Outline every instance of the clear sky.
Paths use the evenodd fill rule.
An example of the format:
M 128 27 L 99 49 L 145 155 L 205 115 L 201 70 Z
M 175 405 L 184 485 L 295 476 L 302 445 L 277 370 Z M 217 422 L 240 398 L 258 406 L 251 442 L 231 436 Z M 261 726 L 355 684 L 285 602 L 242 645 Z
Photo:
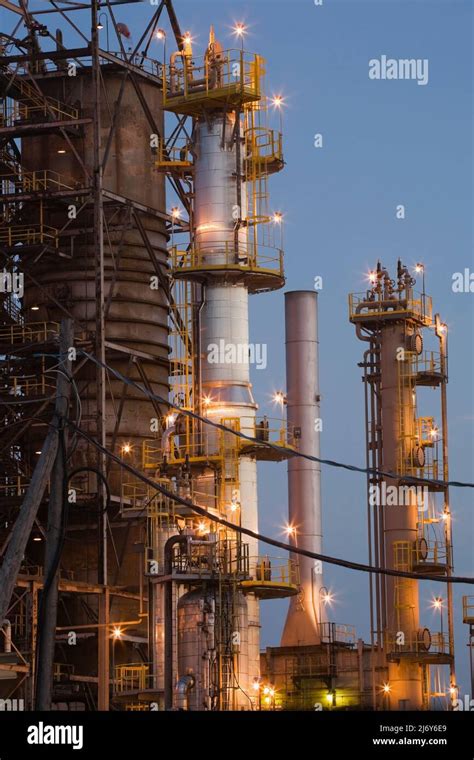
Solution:
M 398 256 L 410 267 L 420 260 L 426 264 L 426 288 L 449 327 L 450 382 L 448 390 L 451 479 L 473 481 L 474 367 L 473 363 L 474 293 L 453 293 L 452 273 L 474 269 L 472 249 L 473 168 L 472 3 L 468 0 L 325 0 L 320 8 L 311 0 L 253 0 L 249 2 L 192 0 L 175 0 L 175 8 L 183 30 L 190 30 L 196 39 L 195 52 L 204 51 L 211 22 L 225 47 L 233 46 L 230 28 L 237 20 L 250 26 L 245 48 L 267 58 L 267 92 L 284 95 L 285 171 L 270 180 L 274 208 L 284 212 L 287 289 L 312 289 L 315 275 L 324 277 L 319 299 L 320 373 L 323 424 L 322 456 L 364 466 L 365 454 L 361 370 L 356 366 L 364 351 L 347 316 L 347 293 L 366 289 L 364 274 L 380 259 L 394 271 Z M 324 552 L 352 560 L 367 561 L 365 476 L 323 467 Z M 275 414 L 268 400 L 273 390 L 284 386 L 284 306 L 283 291 L 251 299 L 251 340 L 268 344 L 268 369 L 253 372 L 254 391 L 263 411 Z M 328 567 L 324 579 L 336 596 L 334 621 L 355 624 L 359 636 L 369 639 L 367 576 Z M 259 471 L 260 527 L 262 532 L 278 536 L 286 519 L 286 465 L 262 464 Z M 472 490 L 451 489 L 456 574 L 473 575 L 473 541 Z M 423 87 L 412 81 L 371 81 L 368 76 L 368 61 L 384 54 L 394 58 L 417 58 L 429 60 L 429 82 Z M 461 594 L 474 592 L 473 588 L 455 587 L 455 621 L 460 695 L 468 693 L 467 626 L 462 625 Z M 278 645 L 286 607 L 285 601 L 262 603 L 263 645 Z M 152 11 L 147 1 L 115 10 L 117 19 L 128 24 L 135 43 Z M 421 606 L 423 624 L 439 631 L 439 621 L 428 603 L 435 592 L 443 594 L 445 588 L 425 581 Z M 395 219 L 396 205 L 406 206 L 406 219 Z M 314 133 L 323 133 L 323 149 L 314 148 Z M 149 54 L 161 58 L 162 46 L 157 40 Z M 0 11 L 0 28 L 4 29 L 5 12 Z M 45 3 L 34 0 L 33 9 Z

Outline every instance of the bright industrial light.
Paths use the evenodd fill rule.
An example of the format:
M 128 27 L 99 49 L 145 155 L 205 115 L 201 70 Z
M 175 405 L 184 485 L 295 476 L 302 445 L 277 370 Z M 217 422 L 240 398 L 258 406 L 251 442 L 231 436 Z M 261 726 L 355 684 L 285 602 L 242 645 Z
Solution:
M 207 395 L 203 397 L 203 402 L 204 406 L 208 407 L 212 403 L 212 399 L 211 396 Z
M 281 391 L 276 391 L 273 395 L 273 403 L 278 404 L 283 407 L 284 403 L 285 405 L 286 398 L 285 394 Z
M 333 595 L 332 595 L 328 592 L 323 595 L 322 600 L 325 604 L 331 604 L 331 603 L 333 600 Z
M 230 505 L 230 508 L 231 512 L 236 512 L 238 508 L 238 504 L 234 502 L 233 501 Z
M 190 33 L 191 32 L 186 32 L 184 36 L 183 35 L 183 40 L 186 45 L 190 45 L 192 43 L 193 39 Z
M 174 413 L 169 413 L 165 418 L 166 424 L 168 428 L 174 425 L 174 423 L 176 420 L 177 415 L 173 414 Z
M 121 629 L 118 627 L 114 627 L 112 633 L 113 638 L 116 640 L 120 639 L 121 638 L 123 633 Z
M 326 695 L 326 701 L 330 704 L 332 705 L 333 703 L 333 692 L 332 694 L 331 692 Z
M 440 597 L 435 597 L 432 602 L 432 607 L 435 609 L 442 609 L 443 601 L 444 600 Z
M 273 215 L 272 219 L 275 224 L 281 224 L 283 219 L 283 214 L 280 212 L 275 212 Z
M 124 454 L 128 454 L 131 452 L 132 448 L 130 444 L 128 442 L 121 447 L 121 453 Z
M 200 522 L 198 525 L 198 532 L 202 534 L 206 533 L 207 529 L 206 523 L 204 522 Z
M 438 432 L 438 428 L 434 427 L 430 430 L 430 435 L 433 439 L 434 438 L 437 436 Z
M 258 679 L 255 679 L 252 684 L 252 688 L 256 691 L 258 691 L 260 688 L 260 683 Z
M 96 27 L 98 30 L 102 30 L 104 27 L 102 23 L 100 22 L 99 22 Z
M 57 152 L 59 154 L 65 154 L 66 152 L 66 150 L 64 149 L 58 149 Z
M 439 331 L 444 334 L 445 333 L 447 332 L 447 325 L 444 323 L 442 323 L 439 327 Z
M 171 216 L 175 219 L 176 219 L 180 218 L 181 214 L 181 209 L 178 207 L 173 207 L 171 210 Z
M 233 29 L 234 35 L 235 33 L 238 37 L 242 37 L 246 32 L 247 28 L 245 25 L 241 23 L 237 23 L 234 27 Z
M 271 698 L 270 696 L 266 696 L 264 699 L 265 704 L 269 705 L 271 702 Z
M 161 40 L 165 38 L 166 36 L 166 32 L 162 29 L 158 29 L 156 32 L 156 37 Z
M 382 689 L 382 690 L 384 693 L 385 694 L 389 694 L 391 690 L 391 687 L 389 683 L 384 683 Z
M 33 306 L 31 306 L 31 310 L 34 311 L 35 311 L 39 310 L 39 306 L 35 305 Z
M 285 526 L 284 530 L 285 532 L 288 536 L 292 536 L 296 535 L 296 531 L 297 532 L 295 527 L 289 524 Z
M 417 263 L 415 266 L 415 272 L 420 273 L 424 271 L 424 265 L 421 263 Z
M 369 281 L 371 284 L 375 284 L 377 280 L 377 273 L 374 271 L 370 271 L 367 276 L 368 276 Z
M 40 455 L 42 453 L 41 450 L 39 450 L 35 451 L 36 456 L 37 455 Z
M 457 688 L 455 685 L 451 685 L 449 689 L 449 692 L 452 697 L 456 696 L 457 692 Z
M 272 103 L 274 107 L 279 108 L 283 106 L 284 104 L 284 100 L 282 96 L 281 95 L 277 95 L 272 98 Z
M 270 687 L 268 693 L 269 697 L 273 698 L 275 695 L 275 691 L 274 689 Z
M 34 538 L 33 536 L 33 541 L 38 542 L 39 542 L 43 539 L 39 536 L 35 536 Z
M 450 514 L 446 512 L 445 512 L 441 514 L 441 519 L 446 522 L 447 521 L 449 520 L 450 516 Z

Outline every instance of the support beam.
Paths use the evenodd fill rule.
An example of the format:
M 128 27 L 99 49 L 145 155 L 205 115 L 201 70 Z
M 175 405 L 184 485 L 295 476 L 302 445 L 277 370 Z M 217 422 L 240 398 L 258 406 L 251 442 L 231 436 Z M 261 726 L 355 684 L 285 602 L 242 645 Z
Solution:
M 20 569 L 27 543 L 55 461 L 58 448 L 59 430 L 68 410 L 70 389 L 69 379 L 62 373 L 58 373 L 55 412 L 38 461 L 32 476 L 28 490 L 24 499 L 11 534 L 11 539 L 6 550 L 3 563 L 0 570 L 0 619 L 4 620 L 14 590 L 16 579 Z M 60 344 L 60 353 L 64 356 L 71 344 L 67 322 L 61 322 Z
M 60 439 L 52 474 L 49 504 L 44 567 L 45 579 L 39 612 L 38 631 L 38 653 L 37 684 L 35 708 L 39 710 L 51 710 L 53 686 L 53 673 L 58 605 L 58 586 L 60 561 L 66 525 L 65 515 L 67 508 L 65 501 L 67 494 L 66 465 L 67 439 L 67 430 L 63 423 L 61 429 L 62 440 Z M 72 346 L 74 338 L 72 320 L 64 320 L 63 350 L 67 353 L 63 363 L 67 375 L 71 376 L 72 363 L 67 354 L 68 349 Z M 70 383 L 66 383 L 68 394 L 70 393 Z

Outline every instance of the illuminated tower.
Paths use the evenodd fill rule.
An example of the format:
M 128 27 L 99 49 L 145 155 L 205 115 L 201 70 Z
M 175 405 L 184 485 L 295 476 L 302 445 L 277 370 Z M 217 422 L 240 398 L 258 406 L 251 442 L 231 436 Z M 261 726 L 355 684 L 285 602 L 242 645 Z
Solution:
M 433 579 L 452 574 L 452 560 L 448 486 L 435 481 L 448 481 L 446 394 L 447 372 L 447 332 L 438 315 L 433 317 L 431 299 L 422 292 L 414 292 L 415 281 L 405 266 L 398 262 L 396 281 L 380 263 L 370 275 L 370 289 L 364 294 L 351 294 L 350 299 L 350 320 L 355 324 L 357 336 L 368 344 L 363 363 L 366 401 L 367 465 L 374 470 L 368 476 L 370 562 L 378 567 L 426 575 Z M 430 666 L 436 669 L 449 664 L 451 690 L 455 684 L 451 594 L 449 584 L 447 598 L 438 602 L 441 611 L 447 610 L 447 629 L 434 633 L 420 624 L 419 580 L 409 578 L 375 575 L 370 580 L 373 645 L 386 656 L 388 679 L 384 689 L 373 687 L 379 694 L 380 706 L 392 709 L 413 709 L 428 708 L 435 689 L 430 678 Z M 419 416 L 423 387 L 439 390 L 441 420 L 438 425 L 432 416 Z M 434 332 L 438 350 L 424 349 L 427 331 Z M 416 270 L 424 274 L 423 265 L 418 265 Z
M 250 364 L 258 361 L 258 349 L 249 342 L 248 294 L 268 292 L 284 285 L 281 243 L 281 216 L 268 213 L 267 177 L 283 167 L 281 133 L 266 127 L 267 103 L 262 91 L 264 60 L 259 56 L 222 48 L 211 29 L 209 44 L 203 57 L 193 56 L 190 35 L 184 35 L 182 48 L 172 54 L 164 73 L 164 108 L 192 121 L 192 127 L 180 143 L 173 138 L 160 144 L 157 165 L 161 172 L 179 168 L 192 187 L 189 215 L 189 246 L 177 246 L 172 239 L 171 258 L 176 329 L 172 331 L 171 400 L 174 404 L 260 441 L 248 442 L 177 411 L 168 422 L 163 444 L 148 461 L 207 512 L 208 519 L 197 520 L 190 511 L 176 510 L 168 525 L 167 535 L 186 526 L 191 541 L 183 551 L 192 552 L 197 543 L 213 542 L 214 573 L 201 573 L 200 580 L 187 583 L 181 574 L 176 585 L 177 619 L 167 623 L 177 627 L 172 677 L 164 684 L 170 706 L 170 682 L 177 678 L 189 709 L 251 709 L 256 703 L 259 678 L 259 599 L 291 595 L 298 592 L 293 560 L 280 567 L 268 557 L 258 558 L 258 542 L 218 525 L 217 516 L 258 532 L 257 460 L 282 460 L 286 455 L 263 446 L 269 440 L 291 450 L 294 442 L 283 421 L 259 420 L 250 382 Z M 167 627 L 158 592 L 155 619 L 159 631 L 161 619 Z M 157 671 L 166 654 L 157 652 Z

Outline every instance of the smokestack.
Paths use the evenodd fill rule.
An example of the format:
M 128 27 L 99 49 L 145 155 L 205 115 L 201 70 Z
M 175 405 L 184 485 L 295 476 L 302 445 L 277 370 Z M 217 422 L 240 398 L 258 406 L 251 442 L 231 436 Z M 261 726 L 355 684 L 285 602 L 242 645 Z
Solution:
M 320 453 L 320 407 L 318 361 L 317 293 L 311 291 L 295 291 L 285 293 L 287 404 L 287 415 L 289 427 L 295 430 L 300 451 L 319 457 Z M 320 554 L 322 547 L 320 464 L 298 457 L 292 457 L 288 462 L 289 526 L 295 528 L 290 540 L 297 546 Z M 320 629 L 321 607 L 320 590 L 323 586 L 321 567 L 318 561 L 299 555 L 293 555 L 299 564 L 301 592 L 291 600 L 281 642 L 281 646 L 312 645 L 320 643 Z

